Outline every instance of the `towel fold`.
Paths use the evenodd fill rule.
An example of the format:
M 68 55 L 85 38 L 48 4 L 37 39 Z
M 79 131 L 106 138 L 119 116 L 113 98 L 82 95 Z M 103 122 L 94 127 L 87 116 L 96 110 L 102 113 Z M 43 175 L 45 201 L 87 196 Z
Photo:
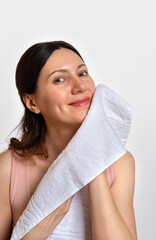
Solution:
M 133 109 L 131 105 L 116 93 L 105 85 L 103 84 L 98 84 L 93 96 L 91 105 L 85 118 L 80 127 L 64 149 L 48 169 L 40 182 L 15 226 L 12 233 L 11 240 L 19 240 L 24 236 L 34 227 L 58 207 L 64 202 L 95 178 L 123 155 L 126 153 L 125 145 L 128 137 L 132 118 Z

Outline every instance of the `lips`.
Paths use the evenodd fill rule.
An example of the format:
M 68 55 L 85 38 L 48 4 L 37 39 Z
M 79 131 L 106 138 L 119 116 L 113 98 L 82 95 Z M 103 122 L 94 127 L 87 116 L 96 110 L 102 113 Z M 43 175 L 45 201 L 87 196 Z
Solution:
M 85 98 L 77 100 L 69 104 L 70 105 L 77 103 L 80 103 L 86 101 L 84 100 L 89 100 L 90 98 L 89 97 L 85 97 Z

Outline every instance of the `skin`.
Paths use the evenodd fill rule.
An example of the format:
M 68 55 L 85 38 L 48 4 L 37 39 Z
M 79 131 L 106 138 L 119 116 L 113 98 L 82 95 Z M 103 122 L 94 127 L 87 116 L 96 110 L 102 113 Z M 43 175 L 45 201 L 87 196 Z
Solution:
M 52 162 L 65 147 L 82 123 L 89 109 L 90 105 L 75 107 L 70 106 L 69 103 L 89 95 L 92 98 L 95 91 L 95 85 L 93 80 L 89 74 L 80 74 L 81 72 L 88 71 L 86 67 L 77 68 L 78 65 L 83 63 L 82 59 L 73 51 L 66 49 L 61 49 L 55 51 L 50 57 L 41 71 L 38 81 L 37 92 L 34 94 L 24 94 L 23 99 L 28 108 L 37 114 L 41 113 L 45 120 L 47 129 L 46 140 L 46 146 L 50 157 L 48 161 L 41 161 L 38 159 L 36 166 L 30 166 L 30 183 L 31 193 L 32 195 L 42 177 Z M 114 163 L 115 176 L 114 181 L 110 188 L 106 176 L 104 172 L 88 184 L 89 200 L 91 213 L 92 223 L 93 240 L 109 240 L 113 239 L 120 240 L 137 240 L 137 236 L 135 218 L 133 206 L 133 199 L 135 180 L 135 161 L 133 156 L 128 150 L 123 156 Z M 0 231 L 1 233 L 0 240 L 10 239 L 10 234 L 8 230 L 11 228 L 12 217 L 9 192 L 10 186 L 11 160 L 11 152 L 7 151 L 0 154 L 0 186 L 1 192 L 0 205 L 1 209 L 0 222 Z M 71 197 L 68 201 L 53 212 L 44 220 L 29 232 L 23 239 L 37 239 L 45 240 L 70 208 Z M 64 68 L 68 72 L 56 73 L 47 78 L 52 72 Z M 53 81 L 61 77 L 57 83 Z
M 37 114 L 40 113 L 42 114 L 45 120 L 47 129 L 46 139 L 45 143 L 49 153 L 50 159 L 55 159 L 58 154 L 62 151 L 81 125 L 86 116 L 89 109 L 91 103 L 80 107 L 72 107 L 69 103 L 88 96 L 92 99 L 95 89 L 95 85 L 93 80 L 88 72 L 87 66 L 81 66 L 78 70 L 77 67 L 81 64 L 85 64 L 82 60 L 76 53 L 71 50 L 64 48 L 54 51 L 52 55 L 51 55 L 42 69 L 38 81 L 37 90 L 35 94 L 26 94 L 23 98 L 26 105 L 29 109 Z M 54 71 L 56 71 L 60 69 L 66 69 L 68 72 L 58 72 L 51 74 Z
M 37 92 L 33 95 L 27 94 L 24 100 L 28 108 L 37 114 L 41 113 L 45 120 L 47 128 L 46 145 L 52 159 L 55 159 L 58 155 L 65 147 L 80 126 L 86 115 L 89 109 L 90 105 L 86 105 L 81 107 L 74 107 L 69 105 L 69 103 L 87 96 L 92 98 L 95 91 L 95 85 L 93 80 L 88 73 L 81 77 L 80 72 L 88 71 L 86 65 L 77 70 L 78 66 L 83 63 L 82 59 L 74 52 L 68 49 L 61 49 L 55 51 L 48 60 L 41 72 L 38 82 Z M 88 184 L 89 197 L 92 221 L 93 240 L 111 240 L 109 239 L 132 240 L 137 239 L 137 235 L 133 205 L 133 200 L 135 176 L 135 164 L 133 156 L 128 150 L 122 157 L 115 162 L 115 171 L 116 175 L 114 183 L 110 189 L 105 173 L 105 171 Z M 67 72 L 57 73 L 51 75 L 52 72 L 62 68 L 67 70 Z M 53 82 L 58 78 L 59 82 Z
M 104 171 L 92 181 L 88 185 L 89 200 L 91 212 L 92 226 L 93 240 L 113 240 L 111 239 L 120 240 L 138 240 L 137 234 L 135 218 L 133 204 L 133 200 L 135 180 L 135 161 L 132 154 L 128 150 L 123 156 L 116 161 L 114 165 L 115 169 L 115 177 L 113 185 L 110 188 Z

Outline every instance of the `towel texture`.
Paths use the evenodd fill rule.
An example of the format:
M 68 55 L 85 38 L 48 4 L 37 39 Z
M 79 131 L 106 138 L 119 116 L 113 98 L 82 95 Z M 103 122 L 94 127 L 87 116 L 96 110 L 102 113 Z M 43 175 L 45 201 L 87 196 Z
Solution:
M 42 220 L 69 198 L 85 186 L 113 163 L 126 153 L 125 145 L 128 137 L 132 118 L 133 109 L 131 105 L 116 93 L 105 85 L 100 83 L 96 88 L 90 108 L 84 120 L 76 133 L 65 148 L 48 169 L 40 182 L 22 214 L 18 220 L 12 232 L 11 240 L 19 240 Z

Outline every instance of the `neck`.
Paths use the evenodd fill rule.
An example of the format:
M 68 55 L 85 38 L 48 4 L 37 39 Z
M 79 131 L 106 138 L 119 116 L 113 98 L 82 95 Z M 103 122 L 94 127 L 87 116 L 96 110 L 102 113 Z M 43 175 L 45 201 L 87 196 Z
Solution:
M 48 152 L 48 158 L 50 161 L 54 161 L 67 145 L 72 138 L 73 137 L 80 126 L 80 123 L 79 125 L 75 125 L 67 127 L 68 126 L 59 128 L 48 127 L 46 135 L 45 140 L 45 145 Z

